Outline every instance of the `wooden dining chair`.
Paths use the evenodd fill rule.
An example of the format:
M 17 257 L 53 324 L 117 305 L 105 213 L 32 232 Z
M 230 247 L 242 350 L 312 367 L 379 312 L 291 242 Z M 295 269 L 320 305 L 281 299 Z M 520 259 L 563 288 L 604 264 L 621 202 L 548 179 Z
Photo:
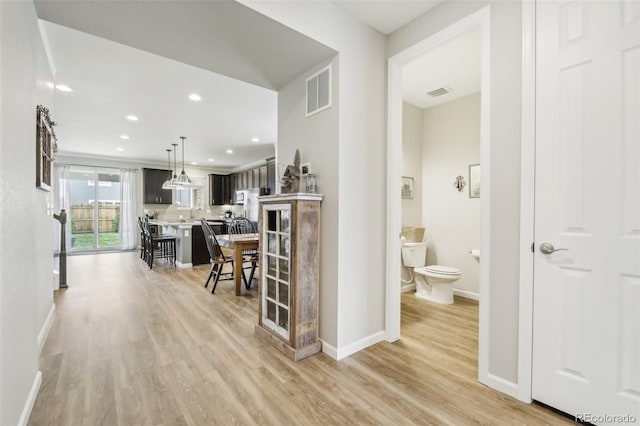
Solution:
M 247 249 L 243 251 L 243 259 L 242 278 L 247 289 L 249 289 L 253 280 L 259 259 L 259 253 L 257 249 Z M 233 219 L 232 220 L 229 225 L 229 234 L 247 234 L 258 233 L 253 223 L 246 218 L 241 216 Z M 245 273 L 245 269 L 250 269 L 249 279 L 247 280 Z
M 146 263 L 146 239 L 144 230 L 144 226 L 142 217 L 138 217 L 137 219 L 140 230 L 140 235 L 141 247 L 140 258 L 144 260 Z
M 210 257 L 211 268 L 204 286 L 206 289 L 212 277 L 214 278 L 212 289 L 212 294 L 214 293 L 218 282 L 221 278 L 221 274 L 225 276 L 222 280 L 233 279 L 233 272 L 225 273 L 222 272 L 225 264 L 230 264 L 233 271 L 233 254 L 231 250 L 226 248 L 221 247 L 212 229 L 205 219 L 201 218 L 201 225 Z

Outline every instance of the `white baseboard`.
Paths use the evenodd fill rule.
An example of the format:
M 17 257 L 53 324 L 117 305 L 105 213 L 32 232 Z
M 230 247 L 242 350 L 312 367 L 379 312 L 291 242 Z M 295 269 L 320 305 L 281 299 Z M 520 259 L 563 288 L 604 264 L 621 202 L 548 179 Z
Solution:
M 518 385 L 515 383 L 500 377 L 494 375 L 489 372 L 486 377 L 479 377 L 479 381 L 489 387 L 499 391 L 512 397 L 518 399 Z
M 56 307 L 55 303 L 52 303 L 49 313 L 45 321 L 37 338 L 38 349 L 38 353 L 40 353 L 48 336 L 51 327 L 55 316 L 55 311 Z
M 416 289 L 416 284 L 414 283 L 411 283 L 407 284 L 402 284 L 401 287 L 401 292 L 403 293 L 413 291 L 417 290 Z
M 25 404 L 18 423 L 18 426 L 25 426 L 27 425 L 35 402 L 42 382 L 42 371 L 38 370 L 34 379 L 33 384 Z
M 326 353 L 328 356 L 335 360 L 337 360 L 337 349 L 333 346 L 330 345 L 324 341 L 322 341 L 322 352 Z
M 323 352 L 332 358 L 338 361 L 372 345 L 385 340 L 385 331 L 380 331 L 341 348 L 336 348 L 323 341 Z
M 53 270 L 53 290 L 59 290 L 60 288 L 60 277 L 59 270 Z
M 461 297 L 478 301 L 479 299 L 479 294 L 474 292 L 467 291 L 453 288 L 453 291 L 454 295 Z
M 191 263 L 182 263 L 178 261 L 176 261 L 176 267 L 179 268 L 189 268 L 193 267 L 193 264 Z

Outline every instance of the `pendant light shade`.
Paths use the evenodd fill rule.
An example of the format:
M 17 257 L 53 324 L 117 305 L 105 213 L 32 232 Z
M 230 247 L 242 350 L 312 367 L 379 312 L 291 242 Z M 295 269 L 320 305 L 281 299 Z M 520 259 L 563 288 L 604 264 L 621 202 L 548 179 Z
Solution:
M 162 188 L 163 189 L 171 189 L 173 188 L 171 180 L 172 180 L 171 168 L 170 157 L 171 149 L 166 149 L 168 157 L 168 175 L 167 180 L 163 183 Z
M 191 180 L 185 172 L 184 167 L 185 158 L 184 157 L 184 142 L 186 138 L 187 137 L 179 137 L 182 141 L 182 169 L 181 174 L 177 177 L 176 182 L 178 184 L 184 186 L 190 186 L 191 184 Z

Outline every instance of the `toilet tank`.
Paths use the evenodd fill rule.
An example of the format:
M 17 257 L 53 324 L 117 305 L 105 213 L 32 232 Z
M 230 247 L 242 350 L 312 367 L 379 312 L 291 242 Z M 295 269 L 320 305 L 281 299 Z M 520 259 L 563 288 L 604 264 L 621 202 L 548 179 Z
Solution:
M 426 260 L 427 242 L 404 242 L 401 248 L 403 262 L 405 266 L 410 267 L 417 267 L 425 265 Z

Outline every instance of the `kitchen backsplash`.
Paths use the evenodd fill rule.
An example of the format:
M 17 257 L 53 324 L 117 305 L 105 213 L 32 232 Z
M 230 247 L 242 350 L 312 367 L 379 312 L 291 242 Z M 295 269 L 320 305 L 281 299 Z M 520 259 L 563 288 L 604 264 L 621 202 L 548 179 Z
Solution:
M 144 207 L 143 214 L 149 214 L 151 217 L 155 211 L 155 218 L 161 220 L 175 220 L 180 219 L 181 214 L 184 219 L 199 219 L 203 217 L 207 219 L 218 219 L 224 218 L 226 210 L 231 210 L 233 216 L 238 216 L 243 214 L 244 212 L 243 206 L 239 205 L 223 206 L 208 206 L 203 209 L 195 209 L 191 210 L 187 209 L 179 209 L 174 205 L 161 205 L 145 204 Z

